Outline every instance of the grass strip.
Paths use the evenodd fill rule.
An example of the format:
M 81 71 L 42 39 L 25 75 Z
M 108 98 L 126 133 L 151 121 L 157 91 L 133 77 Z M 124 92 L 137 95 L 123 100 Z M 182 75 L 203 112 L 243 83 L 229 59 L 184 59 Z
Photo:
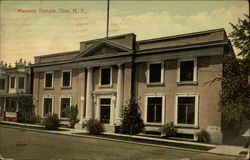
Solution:
M 171 142 L 161 141 L 145 139 L 135 138 L 131 137 L 127 137 L 115 135 L 99 134 L 82 133 L 75 133 L 73 134 L 84 135 L 99 137 L 115 139 L 128 141 L 144 143 L 153 144 L 168 146 L 178 147 L 183 148 L 194 149 L 198 150 L 207 151 L 213 149 L 214 147 L 203 146 L 197 145 L 187 144 Z
M 172 137 L 168 137 L 169 140 L 184 141 L 193 142 L 197 142 L 197 141 L 193 139 L 183 138 Z M 161 139 L 165 139 L 167 138 L 163 136 L 163 137 L 158 136 L 160 137 L 156 136 L 158 137 L 150 135 L 141 135 L 139 136 L 153 138 Z
M 11 126 L 13 126 L 21 128 L 37 129 L 42 130 L 47 130 L 50 131 L 44 127 L 46 126 L 32 126 L 24 125 L 22 122 L 19 126 L 19 124 L 6 123 L 0 122 L 0 125 Z M 59 128 L 55 131 L 68 131 L 70 130 L 63 129 L 59 129 Z

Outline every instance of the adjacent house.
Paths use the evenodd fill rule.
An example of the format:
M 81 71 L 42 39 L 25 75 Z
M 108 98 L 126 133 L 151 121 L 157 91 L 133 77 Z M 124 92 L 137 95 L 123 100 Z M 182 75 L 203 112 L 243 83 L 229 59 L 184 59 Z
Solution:
M 19 110 L 18 106 L 17 99 L 20 95 L 31 96 L 32 90 L 30 83 L 31 85 L 31 71 L 30 64 L 27 64 L 25 60 L 24 63 L 21 58 L 19 61 L 15 63 L 15 67 L 11 67 L 11 65 L 8 66 L 5 62 L 5 65 L 1 60 L 0 67 L 0 114 L 2 119 L 8 121 L 13 121 L 17 122 L 19 119 Z
M 34 72 L 33 91 L 33 97 L 36 107 L 36 114 L 44 118 L 49 115 L 54 114 L 58 114 L 61 121 L 67 121 L 65 113 L 65 108 L 74 104 L 78 104 L 80 122 L 79 126 L 83 123 L 92 118 L 98 119 L 101 123 L 105 124 L 106 131 L 115 132 L 117 127 L 121 124 L 122 116 L 122 107 L 130 98 L 137 98 L 141 104 L 142 118 L 145 124 L 147 132 L 160 132 L 162 126 L 172 120 L 178 128 L 178 132 L 184 135 L 193 135 L 202 128 L 206 129 L 211 135 L 213 143 L 221 143 L 222 138 L 221 125 L 221 115 L 218 111 L 219 93 L 222 88 L 221 82 L 216 82 L 211 85 L 205 83 L 216 77 L 223 75 L 223 56 L 233 52 L 230 42 L 227 37 L 224 29 L 211 30 L 174 36 L 164 37 L 139 41 L 136 40 L 136 35 L 132 33 L 80 42 L 80 49 L 75 51 L 44 55 L 35 57 L 35 62 L 32 66 Z

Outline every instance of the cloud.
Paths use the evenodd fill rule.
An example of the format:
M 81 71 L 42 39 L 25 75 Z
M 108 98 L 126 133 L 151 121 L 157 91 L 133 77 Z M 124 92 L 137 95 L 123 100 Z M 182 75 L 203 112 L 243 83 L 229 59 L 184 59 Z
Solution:
M 106 34 L 106 10 L 87 10 L 85 14 L 52 15 L 30 14 L 18 14 L 14 12 L 6 12 L 6 14 L 1 15 L 1 60 L 13 63 L 21 57 L 25 59 L 33 61 L 34 56 L 52 53 L 79 49 L 79 42 L 104 37 Z M 128 14 L 131 12 L 125 11 L 121 11 L 117 9 L 113 9 L 110 19 L 110 36 L 115 35 L 133 32 L 137 35 L 137 40 L 147 39 L 193 32 L 218 28 L 225 28 L 228 34 L 232 29 L 228 22 L 237 23 L 237 18 L 243 18 L 243 13 L 248 13 L 248 9 L 247 6 L 232 6 L 234 7 L 223 8 L 219 8 L 209 11 L 195 13 L 191 15 L 181 15 L 177 13 L 169 12 L 165 10 L 156 12 L 152 11 L 139 14 Z

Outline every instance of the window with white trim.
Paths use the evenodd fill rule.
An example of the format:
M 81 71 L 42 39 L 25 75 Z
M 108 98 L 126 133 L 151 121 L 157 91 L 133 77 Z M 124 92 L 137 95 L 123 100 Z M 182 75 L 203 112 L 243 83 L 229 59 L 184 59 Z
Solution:
M 63 71 L 62 74 L 62 87 L 71 87 L 71 71 Z
M 45 74 L 45 88 L 52 88 L 53 86 L 53 73 L 52 72 L 48 72 L 46 73 Z
M 67 117 L 66 112 L 67 108 L 70 107 L 71 103 L 71 98 L 61 98 L 61 101 L 60 106 L 61 104 L 60 109 L 60 118 L 66 118 Z
M 189 126 L 197 126 L 198 124 L 198 94 L 180 94 L 176 96 L 176 123 L 180 125 Z
M 11 77 L 10 80 L 10 87 L 11 89 L 15 88 L 15 77 Z
M 18 89 L 24 89 L 24 82 L 25 84 L 24 80 L 25 81 L 24 77 L 19 77 L 18 80 Z
M 111 98 L 101 98 L 100 101 L 100 107 L 101 111 L 100 116 L 100 122 L 102 123 L 109 124 L 110 122 L 110 116 L 111 102 Z
M 178 118 L 177 120 L 178 124 L 194 124 L 195 105 L 195 97 L 178 97 Z
M 100 68 L 100 85 L 103 86 L 108 86 L 112 85 L 112 68 L 110 67 L 106 68 Z
M 43 109 L 43 116 L 45 117 L 49 115 L 52 115 L 53 110 L 52 112 L 53 108 L 53 98 L 44 98 L 43 106 L 44 104 Z
M 5 79 L 1 78 L 0 81 L 0 90 L 5 90 Z
M 163 64 L 165 63 L 157 62 L 155 63 L 148 63 L 148 67 L 147 72 L 148 72 L 147 77 L 147 83 L 156 84 L 163 83 L 164 71 L 164 69 Z
M 145 103 L 144 118 L 144 122 L 150 124 L 163 124 L 165 120 L 165 93 L 148 93 L 146 94 L 145 95 Z
M 196 82 L 197 80 L 197 60 L 196 58 L 192 58 L 192 59 L 179 60 L 178 63 L 178 82 Z

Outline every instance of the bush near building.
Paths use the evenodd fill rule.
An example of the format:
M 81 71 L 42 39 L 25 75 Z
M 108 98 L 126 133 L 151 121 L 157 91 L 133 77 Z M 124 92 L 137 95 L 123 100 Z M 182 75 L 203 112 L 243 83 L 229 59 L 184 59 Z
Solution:
M 196 134 L 198 141 L 199 142 L 210 143 L 211 142 L 211 138 L 209 133 L 204 129 L 201 129 L 200 131 L 196 133 Z
M 92 134 L 99 134 L 103 132 L 104 132 L 104 127 L 102 123 L 96 119 L 91 119 L 87 121 L 86 126 L 87 131 Z
M 141 118 L 141 113 L 140 106 L 137 100 L 135 99 L 130 99 L 128 104 L 124 106 L 123 114 L 123 118 L 121 128 L 121 133 L 133 135 L 140 133 L 144 131 L 144 124 L 142 119 Z
M 79 118 L 77 118 L 78 112 L 78 106 L 76 105 L 72 105 L 72 106 L 67 108 L 66 111 L 66 115 L 69 119 L 71 129 L 72 128 L 74 128 L 75 124 L 79 122 Z
M 54 115 L 50 115 L 44 120 L 43 125 L 44 125 L 46 129 L 51 130 L 57 130 L 60 125 L 58 115 L 56 114 L 52 114 Z
M 165 137 L 175 137 L 177 133 L 177 129 L 175 125 L 174 126 L 174 122 L 168 122 L 168 123 L 164 125 L 162 129 L 162 133 L 163 133 Z

